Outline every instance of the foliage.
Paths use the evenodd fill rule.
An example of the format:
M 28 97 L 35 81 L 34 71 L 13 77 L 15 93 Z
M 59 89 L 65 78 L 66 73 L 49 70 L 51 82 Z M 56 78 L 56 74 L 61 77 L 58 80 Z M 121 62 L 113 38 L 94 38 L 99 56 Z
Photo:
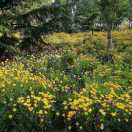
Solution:
M 65 33 L 61 32 L 63 33 L 56 33 L 50 34 L 45 37 L 46 36 L 42 36 L 43 41 L 50 44 L 54 45 L 56 47 L 67 47 L 76 48 L 76 50 L 86 50 L 88 52 L 86 53 L 93 52 L 91 53 L 95 52 L 94 50 L 96 49 L 96 52 L 102 52 L 100 51 L 106 49 L 106 44 L 107 40 L 106 38 L 107 34 L 104 32 L 94 32 L 94 34 L 93 34 L 89 32 L 72 33 L 70 34 Z M 132 34 L 131 30 L 126 30 L 121 32 L 115 31 L 113 33 L 113 43 L 115 43 L 115 50 L 125 50 L 126 48 L 131 46 L 131 40 L 132 42 L 131 36 L 132 38 Z M 83 42 L 83 46 L 82 44 Z M 82 46 L 82 49 L 81 48 Z
M 115 131 L 120 132 L 128 132 L 132 131 L 131 123 L 132 121 L 132 81 L 131 72 L 132 61 L 131 57 L 132 53 L 132 31 L 121 28 L 121 32 L 115 31 L 111 32 L 113 25 L 117 27 L 122 22 L 124 18 L 131 20 L 131 0 L 19 0 L 1 0 L 0 3 L 0 132 L 37 132 L 51 132 L 55 131 L 72 132 L 111 132 Z M 115 45 L 115 49 L 109 52 L 106 51 L 107 36 L 106 32 L 94 32 L 96 24 L 106 26 L 109 28 L 109 34 L 108 39 L 110 40 L 113 34 L 113 42 Z M 92 30 L 92 32 L 79 32 L 82 31 L 86 31 L 88 30 Z M 113 29 L 118 29 L 114 27 Z
M 90 132 L 94 130 L 95 132 L 104 131 L 120 131 L 118 132 L 127 131 L 131 131 L 132 106 L 131 97 L 132 93 L 131 88 L 131 65 L 132 63 L 130 49 L 132 40 L 131 39 L 131 31 L 125 32 L 113 32 L 114 39 L 117 49 L 109 54 L 105 52 L 105 33 L 94 33 L 94 37 L 89 33 L 65 34 L 65 33 L 49 35 L 49 39 L 53 45 L 62 45 L 62 50 L 55 53 L 36 55 L 18 56 L 13 60 L 9 60 L 0 63 L 0 131 L 56 131 L 60 130 L 68 132 L 72 131 L 83 132 L 87 131 Z M 107 60 L 108 55 L 111 59 Z M 19 35 L 14 34 L 17 38 Z

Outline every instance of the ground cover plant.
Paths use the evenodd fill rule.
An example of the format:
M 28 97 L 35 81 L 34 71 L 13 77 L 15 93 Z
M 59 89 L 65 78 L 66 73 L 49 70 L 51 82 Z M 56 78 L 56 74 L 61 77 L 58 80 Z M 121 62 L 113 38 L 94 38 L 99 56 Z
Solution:
M 85 32 L 69 34 L 63 33 L 54 33 L 45 37 L 42 35 L 42 40 L 54 48 L 50 53 L 42 53 L 29 55 L 25 54 L 16 56 L 10 60 L 1 61 L 0 66 L 0 132 L 21 132 L 40 131 L 50 132 L 57 131 L 68 132 L 72 131 L 77 132 L 102 132 L 100 131 L 108 132 L 112 132 L 116 131 L 121 132 L 128 132 L 132 131 L 131 122 L 132 124 L 132 56 L 131 58 L 132 52 L 132 30 L 121 32 L 113 32 L 113 41 L 115 45 L 115 50 L 108 52 L 106 50 L 106 32 L 94 32 L 94 34 Z
M 132 0 L 0 0 L 0 132 L 132 132 L 132 29 Z

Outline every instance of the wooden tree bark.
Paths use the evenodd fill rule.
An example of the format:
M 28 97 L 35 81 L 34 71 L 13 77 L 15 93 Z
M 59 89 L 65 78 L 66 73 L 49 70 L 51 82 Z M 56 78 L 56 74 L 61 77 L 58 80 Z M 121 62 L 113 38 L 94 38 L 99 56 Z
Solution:
M 114 46 L 112 38 L 112 30 L 111 26 L 108 26 L 107 33 L 107 50 L 109 51 L 115 48 L 114 47 Z

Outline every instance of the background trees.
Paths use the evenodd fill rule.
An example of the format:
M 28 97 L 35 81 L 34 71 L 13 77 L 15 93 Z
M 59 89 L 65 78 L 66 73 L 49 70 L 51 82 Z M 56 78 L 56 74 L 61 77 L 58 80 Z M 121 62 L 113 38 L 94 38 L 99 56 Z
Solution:
M 130 0 L 129 0 L 128 13 L 129 24 L 129 28 L 132 28 L 132 1 Z
M 55 27 L 56 29 L 53 28 L 53 30 L 60 32 L 60 31 L 71 32 L 84 31 L 93 29 L 94 26 L 96 22 L 96 20 L 104 20 L 102 21 L 103 23 L 106 18 L 108 23 L 111 19 L 113 22 L 111 23 L 120 23 L 124 17 L 129 18 L 130 20 L 131 16 L 132 5 L 130 0 L 117 0 L 112 3 L 112 0 L 99 0 L 101 1 L 93 0 L 36 0 L 38 1 L 32 0 L 19 0 L 21 1 L 16 0 L 10 1 L 12 0 L 4 0 L 0 2 L 0 8 L 2 9 L 0 15 L 1 20 L 0 21 L 0 31 L 4 30 L 8 31 L 6 29 L 9 25 L 5 23 L 7 22 L 8 24 L 10 19 L 14 20 L 15 22 L 19 16 L 28 14 L 32 11 L 32 16 L 35 16 L 30 19 L 30 23 L 32 20 L 32 24 L 38 16 L 41 18 L 43 17 L 43 14 L 33 15 L 35 14 L 35 10 L 38 12 L 39 8 L 45 10 L 45 6 L 49 7 L 49 12 L 50 16 L 54 16 L 54 18 L 56 17 Z M 50 11 L 54 8 L 54 12 Z M 52 22 L 51 21 L 51 26 L 53 26 Z
M 125 0 L 99 0 L 98 2 L 101 15 L 102 18 L 105 24 L 105 27 L 107 31 L 108 44 L 107 48 L 109 49 L 107 50 L 111 49 L 115 48 L 114 47 L 112 40 L 112 33 L 113 25 L 114 23 L 118 23 L 119 21 L 119 23 L 124 19 L 122 18 L 127 17 L 128 2 L 127 0 L 123 1 Z
M 129 19 L 129 21 L 131 21 L 132 4 L 131 0 L 36 0 L 11 0 L 3 0 L 1 1 L 0 2 L 0 33 L 4 34 L 5 33 L 9 33 L 13 31 L 19 31 L 23 33 L 24 34 L 24 38 L 22 42 L 23 43 L 38 43 L 38 41 L 41 37 L 42 34 L 46 34 L 52 32 L 73 32 L 88 31 L 101 29 L 109 31 L 108 32 L 108 49 L 111 49 L 115 47 L 112 43 L 112 39 L 111 30 L 116 28 L 123 20 L 125 18 Z M 99 27 L 98 27 L 94 25 L 99 25 Z

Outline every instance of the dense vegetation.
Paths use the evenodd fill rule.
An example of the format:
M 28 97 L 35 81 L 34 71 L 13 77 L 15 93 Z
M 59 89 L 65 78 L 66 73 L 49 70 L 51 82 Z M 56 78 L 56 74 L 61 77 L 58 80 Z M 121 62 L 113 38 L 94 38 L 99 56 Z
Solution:
M 0 132 L 84 132 L 132 132 L 132 78 L 132 26 L 131 22 L 132 18 L 132 5 L 131 0 L 48 0 L 1 0 L 0 3 Z
M 66 34 L 64 33 L 57 33 L 47 36 L 45 41 L 52 43 L 52 48 L 49 53 L 34 56 L 32 55 L 16 57 L 15 59 L 11 61 L 1 62 L 0 71 L 0 118 L 1 116 L 0 125 L 0 131 L 25 131 L 51 131 L 56 129 L 62 131 L 101 131 L 131 131 L 132 107 L 131 97 L 132 93 L 131 88 L 131 69 L 132 63 L 131 56 L 132 46 L 131 48 L 132 38 L 132 34 L 131 30 L 126 32 L 115 32 L 113 33 L 116 50 L 110 53 L 105 52 L 106 46 L 105 44 L 106 40 L 106 34 L 101 32 L 95 33 L 93 37 L 91 33 Z
M 0 33 L 2 37 L 0 40 L 0 46 L 8 49 L 14 50 L 26 48 L 27 49 L 31 47 L 31 45 L 38 45 L 41 41 L 41 35 L 54 32 L 65 32 L 72 33 L 70 32 L 91 31 L 108 31 L 108 49 L 114 48 L 114 43 L 112 43 L 112 39 L 111 30 L 120 30 L 129 28 L 127 23 L 127 25 L 122 22 L 127 21 L 130 23 L 129 29 L 132 27 L 131 21 L 132 17 L 131 14 L 132 4 L 130 0 L 92 0 L 54 0 L 56 1 L 48 0 L 23 0 L 17 1 L 19 0 L 2 0 L 0 4 Z M 12 38 L 12 34 L 17 33 L 15 32 L 20 32 L 21 37 L 21 41 L 16 41 L 16 39 Z

